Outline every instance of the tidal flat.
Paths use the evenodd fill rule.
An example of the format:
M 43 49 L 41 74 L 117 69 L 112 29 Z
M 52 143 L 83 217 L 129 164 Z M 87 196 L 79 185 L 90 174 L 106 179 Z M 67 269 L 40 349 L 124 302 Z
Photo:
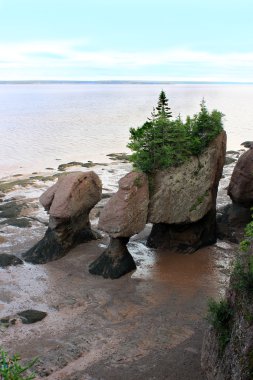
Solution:
M 28 309 L 34 309 L 46 312 L 48 316 L 41 321 L 30 325 L 17 323 L 6 328 L 1 326 L 2 345 L 10 352 L 19 352 L 25 360 L 38 355 L 39 360 L 35 367 L 38 379 L 46 378 L 55 380 L 106 379 L 190 379 L 206 379 L 200 368 L 200 358 L 203 335 L 207 326 L 206 317 L 208 298 L 213 297 L 217 299 L 224 293 L 229 277 L 231 265 L 237 253 L 237 246 L 219 241 L 215 245 L 201 249 L 191 255 L 184 255 L 163 250 L 154 250 L 146 247 L 145 243 L 151 226 L 147 225 L 144 231 L 130 240 L 128 247 L 137 265 L 137 270 L 117 280 L 110 280 L 89 274 L 88 267 L 103 251 L 108 243 L 108 238 L 104 233 L 100 240 L 89 242 L 78 246 L 63 258 L 43 265 L 25 264 L 1 270 L 0 318 Z M 2 206 L 14 201 L 17 219 L 24 218 L 31 222 L 31 226 L 18 227 L 6 223 L 1 225 L 0 252 L 20 255 L 42 237 L 46 229 L 48 216 L 39 204 L 38 199 L 41 193 L 55 182 L 59 173 L 53 172 L 39 173 L 30 175 L 35 178 L 19 177 L 19 182 L 12 186 L 17 177 L 4 179 L 5 183 L 13 183 L 7 191 L 1 193 Z M 103 198 L 90 214 L 92 224 L 95 229 L 101 208 L 109 198 L 117 189 L 117 181 L 132 168 L 127 162 L 116 161 L 106 166 L 101 165 L 88 168 L 69 166 L 67 172 L 74 170 L 95 170 L 101 177 L 103 184 Z M 218 204 L 222 205 L 228 201 L 225 188 L 234 164 L 230 163 L 224 169 L 224 176 L 221 181 L 218 199 Z M 2 218 L 0 222 L 6 222 L 7 218 Z

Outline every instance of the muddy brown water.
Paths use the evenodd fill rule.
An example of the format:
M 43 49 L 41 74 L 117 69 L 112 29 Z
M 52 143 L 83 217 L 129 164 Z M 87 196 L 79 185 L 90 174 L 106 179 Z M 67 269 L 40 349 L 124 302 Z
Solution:
M 117 280 L 110 280 L 90 275 L 87 267 L 103 250 L 107 241 L 105 237 L 103 241 L 86 243 L 75 248 L 66 256 L 60 260 L 43 265 L 34 266 L 29 264 L 0 271 L 0 317 L 30 308 L 46 311 L 49 315 L 42 321 L 29 325 L 18 324 L 1 331 L 1 345 L 10 352 L 19 352 L 24 359 L 29 359 L 35 356 L 41 358 L 35 368 L 38 374 L 37 379 L 47 378 L 51 380 L 146 379 L 196 380 L 205 379 L 200 367 L 200 354 L 203 335 L 207 325 L 205 318 L 208 298 L 222 295 L 227 284 L 230 265 L 234 255 L 234 247 L 223 244 L 205 248 L 191 255 L 182 255 L 164 250 L 148 250 L 138 237 L 130 243 L 129 247 L 138 265 L 137 270 Z

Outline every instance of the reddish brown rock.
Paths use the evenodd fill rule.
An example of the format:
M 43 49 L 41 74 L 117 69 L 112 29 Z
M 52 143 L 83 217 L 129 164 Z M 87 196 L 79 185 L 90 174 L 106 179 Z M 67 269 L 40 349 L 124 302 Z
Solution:
M 151 247 L 156 248 L 161 247 L 186 252 L 193 252 L 202 246 L 215 243 L 216 239 L 216 201 L 218 186 L 225 160 L 226 144 L 226 133 L 222 131 L 198 157 L 194 156 L 180 166 L 161 171 L 157 171 L 152 178 L 152 191 L 149 208 L 148 221 L 154 224 L 147 243 Z
M 147 177 L 144 173 L 133 172 L 129 173 L 119 181 L 119 190 L 108 202 L 101 213 L 98 227 L 110 235 L 110 244 L 100 257 L 90 264 L 89 269 L 90 273 L 103 276 L 105 278 L 117 278 L 135 269 L 136 266 L 132 257 L 127 248 L 127 244 L 131 236 L 143 230 L 145 226 L 147 218 L 149 198 L 148 181 Z
M 59 183 L 59 179 L 56 184 L 55 184 L 49 188 L 40 196 L 39 200 L 41 204 L 44 208 L 46 211 L 50 211 L 49 210 L 54 198 L 56 190 L 57 190 Z
M 234 202 L 247 207 L 253 207 L 253 149 L 252 147 L 247 151 L 239 158 L 237 163 L 234 169 L 228 189 L 228 194 Z
M 147 177 L 144 173 L 133 172 L 129 173 L 119 181 L 119 189 L 117 193 L 113 195 L 106 205 L 101 213 L 98 227 L 109 234 L 112 238 L 123 237 L 130 237 L 135 234 L 140 232 L 145 227 L 147 216 L 149 199 L 148 182 Z
M 82 210 L 90 210 L 101 198 L 101 182 L 98 176 L 94 172 L 90 171 L 85 173 L 81 172 L 70 173 L 70 174 L 61 176 L 56 184 L 51 187 L 40 197 L 40 201 L 44 208 L 49 211 L 50 216 L 57 218 L 71 218 Z
M 22 255 L 26 261 L 34 263 L 43 263 L 57 259 L 65 255 L 70 249 L 76 245 L 89 240 L 95 239 L 98 235 L 91 230 L 89 219 L 89 212 L 101 198 L 102 190 L 102 185 L 100 179 L 93 171 L 89 172 L 81 172 L 71 173 L 65 176 L 60 177 L 57 183 L 47 190 L 40 198 L 42 204 L 48 212 L 50 216 L 49 221 L 49 226 L 42 240 L 29 250 Z

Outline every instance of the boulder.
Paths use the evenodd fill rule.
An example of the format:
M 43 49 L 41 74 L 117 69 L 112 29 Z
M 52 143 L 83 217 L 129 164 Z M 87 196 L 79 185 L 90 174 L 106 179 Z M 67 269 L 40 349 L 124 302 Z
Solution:
M 109 200 L 101 212 L 98 227 L 102 230 L 108 233 L 111 238 L 109 245 L 100 257 L 91 264 L 89 269 L 90 273 L 100 275 L 106 278 L 117 278 L 130 271 L 136 268 L 134 261 L 127 249 L 127 244 L 131 236 L 138 233 L 144 229 L 147 219 L 149 196 L 148 181 L 147 177 L 144 173 L 130 172 L 119 181 L 119 190 Z
M 245 207 L 253 207 L 253 146 L 249 150 L 242 154 L 235 166 L 228 189 L 228 194 L 231 198 L 234 203 L 237 203 Z
M 148 245 L 152 247 L 165 247 L 188 252 L 194 251 L 202 246 L 211 244 L 216 241 L 216 219 L 215 215 L 217 191 L 225 160 L 226 146 L 226 133 L 222 132 L 214 139 L 201 155 L 192 157 L 186 162 L 178 167 L 173 167 L 166 170 L 156 172 L 151 179 L 151 191 L 148 219 L 149 222 L 154 224 L 151 234 L 148 240 Z
M 238 244 L 244 237 L 244 231 L 245 227 L 251 220 L 251 215 L 252 213 L 250 209 L 243 206 L 235 203 L 231 203 L 223 207 L 217 211 L 217 237 L 222 240 L 226 240 Z
M 28 309 L 17 313 L 16 314 L 7 316 L 0 319 L 0 326 L 6 328 L 16 324 L 18 320 L 24 324 L 32 324 L 40 321 L 44 319 L 47 315 L 47 313 L 42 311 L 32 309 Z
M 23 254 L 23 258 L 27 261 L 33 263 L 43 263 L 57 259 L 65 255 L 72 247 L 89 240 L 98 238 L 98 234 L 91 230 L 89 219 L 89 215 L 90 211 L 101 198 L 102 190 L 102 185 L 100 179 L 93 171 L 89 172 L 77 172 L 66 175 L 59 178 L 57 183 L 50 188 L 40 197 L 40 201 L 49 214 L 49 226 L 42 240 L 29 250 Z
M 144 229 L 147 219 L 149 198 L 148 181 L 147 176 L 143 173 L 131 172 L 119 180 L 119 190 L 108 201 L 101 213 L 99 221 L 98 228 L 109 234 L 110 236 L 115 238 L 120 237 L 130 237 Z
M 245 148 L 249 148 L 253 147 L 253 141 L 246 141 L 241 144 L 241 145 L 245 147 Z

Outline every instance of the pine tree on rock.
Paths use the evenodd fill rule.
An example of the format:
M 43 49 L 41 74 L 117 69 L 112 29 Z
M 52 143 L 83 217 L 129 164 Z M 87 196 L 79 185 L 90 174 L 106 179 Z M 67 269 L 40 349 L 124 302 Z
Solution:
M 168 100 L 164 91 L 160 92 L 157 107 L 152 110 L 151 117 L 140 128 L 130 128 L 130 141 L 128 146 L 133 152 L 131 159 L 134 167 L 148 173 L 174 166 L 180 165 L 193 155 L 199 155 L 205 148 L 222 130 L 222 120 L 223 114 L 215 109 L 210 114 L 203 99 L 200 112 L 192 117 L 187 116 L 185 124 L 179 115 L 175 120 L 172 120 L 172 114 L 168 105 Z
M 168 105 L 168 100 L 164 91 L 162 90 L 159 96 L 157 108 L 156 106 L 157 114 L 157 116 L 160 117 L 168 118 L 168 119 L 172 117 L 172 113 L 170 108 Z

